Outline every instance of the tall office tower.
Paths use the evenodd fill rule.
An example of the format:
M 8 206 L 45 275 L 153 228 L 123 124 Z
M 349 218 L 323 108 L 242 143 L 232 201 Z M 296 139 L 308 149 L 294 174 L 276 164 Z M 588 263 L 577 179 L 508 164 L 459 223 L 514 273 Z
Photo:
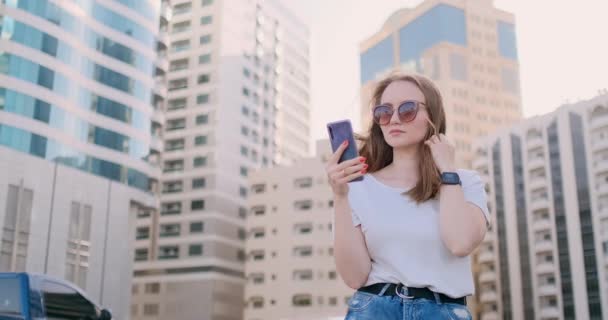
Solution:
M 482 319 L 606 319 L 608 303 L 608 91 L 595 98 L 561 107 L 552 113 L 527 120 L 523 123 L 481 140 L 475 144 L 475 158 L 473 165 L 487 183 L 488 197 L 495 227 L 486 236 L 479 251 L 478 262 L 480 271 L 476 276 L 478 284 L 478 317 Z
M 469 168 L 472 157 L 471 144 L 474 138 L 493 132 L 496 128 L 503 127 L 519 120 L 522 114 L 519 87 L 519 70 L 515 36 L 514 18 L 512 14 L 494 8 L 491 0 L 426 0 L 415 8 L 399 10 L 390 17 L 379 31 L 360 44 L 361 86 L 361 118 L 364 132 L 368 127 L 371 120 L 371 94 L 377 80 L 396 70 L 411 73 L 420 73 L 429 77 L 437 83 L 443 95 L 447 118 L 447 134 L 456 145 L 458 166 Z
M 332 231 L 333 209 L 333 195 L 325 173 L 325 163 L 331 152 L 328 140 L 317 142 L 317 156 L 313 158 L 303 159 L 290 166 L 280 166 L 255 172 L 250 179 L 252 193 L 249 200 L 250 208 L 247 224 L 247 234 L 246 249 L 247 255 L 246 270 L 247 280 L 245 294 L 246 306 L 244 320 L 264 319 L 268 320 L 289 319 L 342 319 L 347 308 L 346 301 L 353 294 L 353 290 L 345 285 L 337 274 L 333 254 Z
M 249 170 L 289 162 L 308 153 L 309 125 L 309 92 L 308 29 L 277 1 L 239 0 L 215 1 L 211 0 L 179 1 L 171 2 L 173 14 L 169 28 L 170 45 L 169 49 L 168 100 L 164 141 L 161 213 L 140 225 L 137 251 L 132 318 L 140 319 L 241 319 L 244 284 L 244 239 Z
M 72 281 L 85 290 L 91 298 L 112 309 L 116 319 L 128 317 L 133 251 L 129 245 L 133 236 L 135 216 L 152 214 L 158 205 L 154 193 L 160 178 L 160 155 L 163 95 L 167 92 L 162 79 L 167 62 L 157 56 L 160 5 L 149 1 L 82 0 L 78 1 L 8 0 L 0 3 L 0 192 L 0 271 L 21 271 L 43 273 Z

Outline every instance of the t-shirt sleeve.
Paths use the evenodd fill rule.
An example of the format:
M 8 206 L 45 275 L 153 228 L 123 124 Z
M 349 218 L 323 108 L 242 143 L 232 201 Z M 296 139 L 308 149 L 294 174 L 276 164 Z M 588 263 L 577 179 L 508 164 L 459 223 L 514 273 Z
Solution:
M 461 178 L 464 195 L 466 201 L 471 203 L 475 205 L 480 208 L 483 213 L 486 220 L 486 226 L 490 229 L 491 221 L 489 211 L 487 203 L 487 196 L 484 184 L 479 174 L 474 171 L 466 170 Z

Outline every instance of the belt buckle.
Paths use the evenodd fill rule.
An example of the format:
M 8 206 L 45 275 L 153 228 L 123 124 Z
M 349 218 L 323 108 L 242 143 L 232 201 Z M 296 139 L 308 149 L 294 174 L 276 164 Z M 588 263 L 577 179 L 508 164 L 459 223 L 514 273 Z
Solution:
M 402 294 L 400 292 L 399 288 L 402 287 L 400 288 L 406 287 L 400 284 L 395 286 L 395 293 L 400 297 L 403 299 L 412 299 L 416 298 L 414 296 L 410 296 Z

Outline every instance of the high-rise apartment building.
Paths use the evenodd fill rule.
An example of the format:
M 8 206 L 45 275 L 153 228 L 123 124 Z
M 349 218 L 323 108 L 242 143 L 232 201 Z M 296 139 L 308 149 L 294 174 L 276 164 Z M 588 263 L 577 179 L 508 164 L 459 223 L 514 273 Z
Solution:
M 268 320 L 289 319 L 342 319 L 346 313 L 348 298 L 353 295 L 353 290 L 345 285 L 337 273 L 333 255 L 332 231 L 333 211 L 333 194 L 327 180 L 325 169 L 325 163 L 331 154 L 330 144 L 327 140 L 317 142 L 317 157 L 300 160 L 293 165 L 262 169 L 255 172 L 250 178 L 251 190 L 247 223 L 247 233 L 246 250 L 247 255 L 246 270 L 247 280 L 245 294 L 246 307 L 244 314 L 244 320 L 264 319 Z
M 245 219 L 247 211 L 248 177 L 249 170 L 290 162 L 309 153 L 309 53 L 307 28 L 277 1 L 239 0 L 176 0 L 171 2 L 173 15 L 168 29 L 170 41 L 169 49 L 168 96 L 164 137 L 163 170 L 161 185 L 161 207 L 158 215 L 139 221 L 136 253 L 135 280 L 132 315 L 133 319 L 241 319 L 244 284 L 244 259 Z
M 457 151 L 457 163 L 463 167 L 470 167 L 472 156 L 471 143 L 475 137 L 483 136 L 520 119 L 522 114 L 519 87 L 519 71 L 513 15 L 493 7 L 491 0 L 428 0 L 413 8 L 402 9 L 396 12 L 389 18 L 379 31 L 360 44 L 361 88 L 361 118 L 364 131 L 368 129 L 371 118 L 371 94 L 377 80 L 396 70 L 425 74 L 437 83 L 443 95 L 447 119 L 447 135 L 454 141 Z
M 523 123 L 497 133 L 475 143 L 475 158 L 473 165 L 485 181 L 494 226 L 481 245 L 477 261 L 480 271 L 476 274 L 478 315 L 482 319 L 605 319 L 608 313 L 608 193 L 608 91 L 595 98 L 564 106 L 549 114 L 529 119 Z
M 133 236 L 133 223 L 138 215 L 152 215 L 158 205 L 153 194 L 160 178 L 161 129 L 163 121 L 161 111 L 166 90 L 163 84 L 163 75 L 169 61 L 158 56 L 157 49 L 164 45 L 158 42 L 160 4 L 147 1 L 82 0 L 78 1 L 12 0 L 0 2 L 0 182 L 0 271 L 19 271 L 43 273 L 72 281 L 85 290 L 91 297 L 112 310 L 116 318 L 128 317 L 133 252 L 129 245 Z

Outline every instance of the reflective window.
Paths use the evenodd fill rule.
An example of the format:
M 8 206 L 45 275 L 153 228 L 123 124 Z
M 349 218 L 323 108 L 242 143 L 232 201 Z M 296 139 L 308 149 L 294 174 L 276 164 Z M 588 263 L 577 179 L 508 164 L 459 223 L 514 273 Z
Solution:
M 16 150 L 69 166 L 104 177 L 117 181 L 122 182 L 145 191 L 149 191 L 149 179 L 145 174 L 133 169 L 123 167 L 118 164 L 109 161 L 96 158 L 87 155 L 42 136 L 14 127 L 2 124 L 0 127 L 0 144 Z
M 515 30 L 515 26 L 509 22 L 497 21 L 498 44 L 499 54 L 503 57 L 511 59 L 516 60 L 518 59 L 517 52 L 516 37 Z
M 466 81 L 468 77 L 468 69 L 466 57 L 460 54 L 455 53 L 451 53 L 449 57 L 451 79 L 456 80 Z
M 365 83 L 376 78 L 380 72 L 382 73 L 390 69 L 393 65 L 393 43 L 391 37 L 389 36 L 371 48 L 361 54 L 360 58 L 361 72 L 361 82 Z
M 408 24 L 404 26 L 399 30 L 400 51 L 400 64 L 410 70 L 417 71 L 421 71 L 421 63 L 420 59 L 423 52 L 433 46 L 441 42 L 446 42 L 466 46 L 467 41 L 466 34 L 465 14 L 463 10 L 446 4 L 439 4 L 428 11 Z
M 6 38 L 11 40 L 41 51 L 57 58 L 61 61 L 68 64 L 73 64 L 74 56 L 77 51 L 70 46 L 55 37 L 25 23 L 15 20 L 11 17 L 5 16 L 2 22 L 1 34 L 2 38 Z M 120 61 L 134 66 L 140 71 L 147 75 L 151 75 L 153 71 L 153 64 L 150 60 L 126 46 L 96 33 L 87 27 L 84 27 L 82 42 L 101 53 Z
M 9 112 L 17 114 L 49 124 L 49 126 L 65 132 L 80 141 L 92 143 L 118 151 L 128 153 L 136 158 L 141 159 L 145 158 L 149 152 L 149 145 L 143 143 L 116 132 L 92 125 L 83 120 L 78 118 L 61 108 L 38 99 L 10 90 L 0 88 L 0 109 Z
M 99 316 L 99 311 L 95 306 L 95 305 L 81 295 L 74 289 L 58 283 L 49 281 L 45 281 L 42 285 L 42 290 L 45 311 L 47 318 L 57 320 L 66 320 L 75 319 L 74 315 L 77 314 L 78 318 L 89 319 L 97 319 Z

